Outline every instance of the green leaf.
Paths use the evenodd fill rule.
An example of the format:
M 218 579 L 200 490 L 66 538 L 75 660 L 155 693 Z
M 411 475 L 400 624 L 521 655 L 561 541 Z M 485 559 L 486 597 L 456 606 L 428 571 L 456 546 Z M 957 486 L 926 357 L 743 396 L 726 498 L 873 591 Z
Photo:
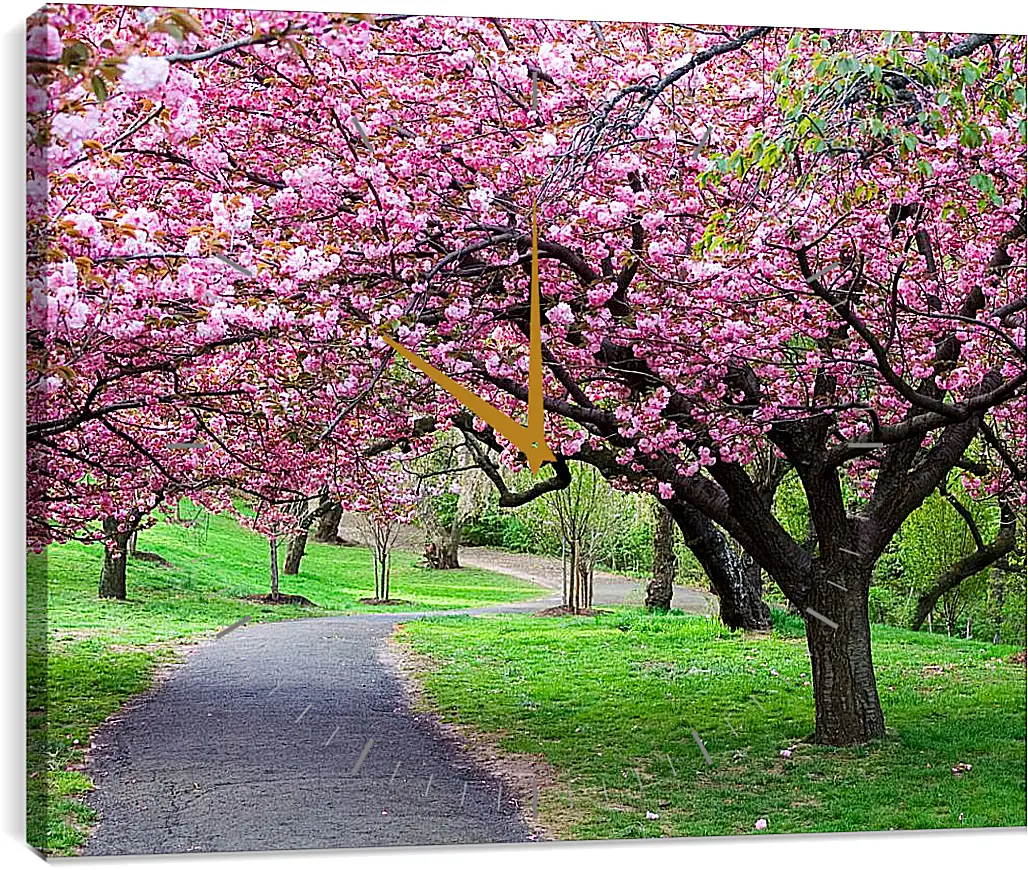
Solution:
M 106 84 L 101 76 L 94 73 L 91 78 L 90 82 L 91 88 L 96 96 L 97 100 L 102 103 L 108 98 L 108 92 Z
M 985 191 L 991 182 L 987 175 L 980 173 L 974 175 L 969 178 L 969 182 L 976 190 Z
M 65 44 L 61 58 L 61 64 L 70 68 L 80 66 L 87 62 L 91 55 L 91 49 L 85 43 L 78 41 L 72 41 Z
M 185 38 L 185 33 L 182 27 L 172 19 L 164 19 L 154 27 L 155 30 L 162 31 L 169 34 L 178 42 L 184 42 Z
M 982 137 L 980 132 L 976 126 L 970 124 L 961 130 L 960 139 L 960 143 L 967 147 L 974 148 L 980 147 L 982 143 Z
M 204 32 L 202 26 L 198 20 L 186 11 L 182 9 L 176 9 L 169 14 L 169 18 L 173 20 L 180 28 L 198 37 L 202 37 Z

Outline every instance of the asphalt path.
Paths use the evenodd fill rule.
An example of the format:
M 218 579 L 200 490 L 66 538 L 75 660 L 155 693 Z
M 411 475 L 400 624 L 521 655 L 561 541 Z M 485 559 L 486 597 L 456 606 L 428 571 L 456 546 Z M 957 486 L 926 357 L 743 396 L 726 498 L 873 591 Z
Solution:
M 386 641 L 398 622 L 441 613 L 359 615 L 243 625 L 217 639 L 192 648 L 185 661 L 98 730 L 87 768 L 97 786 L 88 799 L 100 818 L 83 852 L 87 856 L 195 852 L 520 842 L 534 838 L 513 795 L 504 793 L 503 783 L 478 767 L 464 749 L 411 709 L 396 670 L 388 661 Z M 559 603 L 559 588 L 530 567 L 519 574 L 538 581 L 547 594 L 536 600 L 460 613 L 529 612 Z M 614 603 L 638 594 L 639 583 L 605 579 L 597 581 L 597 603 Z M 675 601 L 701 613 L 708 605 L 700 592 L 696 601 Z M 465 562 L 482 564 L 486 558 L 468 558 Z M 515 572 L 508 564 L 494 569 Z

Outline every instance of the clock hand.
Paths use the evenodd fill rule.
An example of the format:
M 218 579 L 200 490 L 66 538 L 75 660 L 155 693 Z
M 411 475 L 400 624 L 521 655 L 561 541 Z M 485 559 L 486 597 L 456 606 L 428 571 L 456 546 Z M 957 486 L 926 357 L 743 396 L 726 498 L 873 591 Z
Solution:
M 532 269 L 530 303 L 528 411 L 528 426 L 522 426 L 506 414 L 455 381 L 420 356 L 385 334 L 379 334 L 387 344 L 505 438 L 514 444 L 525 454 L 530 468 L 536 475 L 545 462 L 555 462 L 556 458 L 545 439 L 542 374 L 541 309 L 538 275 L 538 251 L 536 209 L 533 202 L 532 223 Z
M 536 446 L 542 445 L 546 452 L 550 452 L 545 440 L 544 422 L 543 383 L 541 335 L 541 305 L 540 301 L 536 202 L 532 203 L 532 245 L 530 307 L 530 342 L 527 428 Z

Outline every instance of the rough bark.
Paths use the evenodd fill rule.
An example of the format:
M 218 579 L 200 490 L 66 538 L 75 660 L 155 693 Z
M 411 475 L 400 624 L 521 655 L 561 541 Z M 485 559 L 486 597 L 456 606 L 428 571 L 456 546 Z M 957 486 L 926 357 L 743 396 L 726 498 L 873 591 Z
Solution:
M 645 606 L 651 609 L 666 612 L 670 609 L 673 596 L 673 587 L 677 564 L 674 549 L 674 520 L 669 511 L 659 503 L 655 507 L 655 516 L 656 522 L 653 541 L 653 561 L 652 578 L 648 584 L 646 591 Z
M 719 601 L 720 618 L 728 628 L 767 631 L 771 628 L 770 610 L 763 600 L 759 577 L 755 586 L 752 576 L 748 577 L 744 571 L 742 561 L 733 550 L 725 536 L 701 513 L 683 502 L 676 502 L 670 506 L 672 515 L 685 537 L 686 544 L 702 566 Z
M 426 498 L 421 505 L 422 522 L 430 540 L 425 552 L 426 560 L 431 567 L 437 569 L 455 569 L 460 567 L 458 558 L 462 527 L 457 512 L 448 530 L 443 526 L 435 512 L 431 498 Z
M 451 537 L 441 541 L 436 551 L 435 559 L 432 566 L 438 569 L 456 569 L 460 567 L 458 556 L 459 548 L 459 534 L 457 538 Z
M 104 518 L 103 528 L 109 542 L 104 551 L 104 557 L 99 585 L 99 597 L 125 600 L 127 595 L 126 578 L 126 568 L 129 540 L 133 532 L 127 530 L 119 531 L 117 518 Z
M 128 541 L 132 536 L 132 532 L 118 532 L 118 520 L 108 516 L 104 521 L 104 530 L 109 542 L 104 548 L 104 565 L 100 572 L 100 598 L 105 599 L 119 599 L 123 602 L 126 594 L 125 581 L 125 565 L 128 559 Z
M 342 506 L 337 503 L 330 506 L 322 516 L 319 523 L 313 540 L 319 543 L 328 543 L 333 544 L 337 542 L 339 538 L 339 527 L 343 513 Z
M 286 555 L 283 567 L 283 574 L 293 576 L 298 575 L 301 562 L 304 555 L 309 532 L 302 530 L 291 537 L 288 544 Z
M 312 500 L 302 500 L 293 506 L 292 511 L 298 518 L 299 531 L 290 538 L 283 567 L 283 574 L 293 576 L 298 574 L 305 551 L 310 529 L 314 522 L 320 519 L 334 507 L 328 496 L 322 494 L 312 508 Z
M 815 705 L 815 743 L 839 746 L 858 744 L 884 737 L 884 719 L 878 694 L 871 651 L 868 594 L 871 568 L 854 570 L 831 578 L 816 575 L 804 614 Z M 838 586 L 829 585 L 827 579 L 832 579 Z

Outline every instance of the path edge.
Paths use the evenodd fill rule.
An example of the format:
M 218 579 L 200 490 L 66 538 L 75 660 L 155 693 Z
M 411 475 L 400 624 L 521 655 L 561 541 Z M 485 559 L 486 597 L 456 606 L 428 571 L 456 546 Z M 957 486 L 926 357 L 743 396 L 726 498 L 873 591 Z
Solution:
M 396 677 L 411 711 L 422 719 L 445 742 L 456 745 L 478 766 L 503 785 L 515 797 L 519 818 L 534 841 L 564 842 L 557 834 L 534 816 L 532 809 L 535 784 L 541 789 L 557 789 L 560 782 L 557 772 L 542 756 L 525 753 L 512 753 L 500 747 L 501 735 L 479 731 L 469 726 L 445 721 L 431 700 L 419 677 L 423 673 L 439 671 L 440 665 L 434 658 L 416 651 L 397 638 L 405 623 L 399 622 L 393 628 L 379 652 L 381 661 Z

